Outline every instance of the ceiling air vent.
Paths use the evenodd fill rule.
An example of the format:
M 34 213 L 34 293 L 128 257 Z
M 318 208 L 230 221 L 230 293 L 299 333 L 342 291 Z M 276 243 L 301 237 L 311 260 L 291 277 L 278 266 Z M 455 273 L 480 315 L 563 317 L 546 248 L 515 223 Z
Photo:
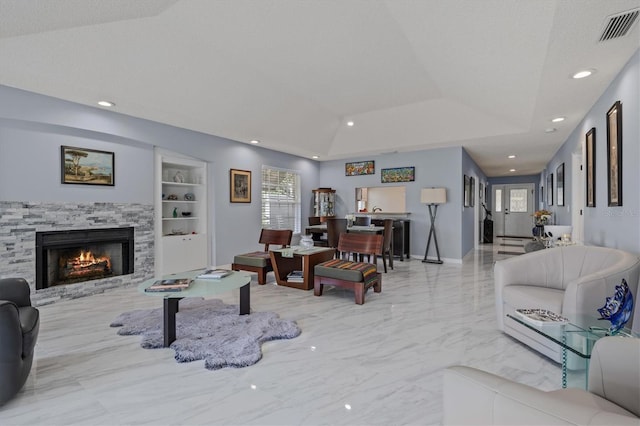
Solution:
M 640 9 L 634 9 L 629 11 L 608 17 L 603 31 L 599 39 L 600 42 L 614 39 L 625 36 L 633 26 L 637 19 L 640 12 Z

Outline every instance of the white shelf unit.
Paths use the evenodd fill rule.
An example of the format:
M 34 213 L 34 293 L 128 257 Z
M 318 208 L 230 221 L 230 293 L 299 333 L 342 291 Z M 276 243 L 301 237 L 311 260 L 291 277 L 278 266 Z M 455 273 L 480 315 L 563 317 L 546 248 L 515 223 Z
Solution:
M 155 198 L 156 238 L 156 275 L 161 276 L 205 267 L 209 264 L 208 241 L 207 180 L 207 163 L 202 161 L 156 150 Z

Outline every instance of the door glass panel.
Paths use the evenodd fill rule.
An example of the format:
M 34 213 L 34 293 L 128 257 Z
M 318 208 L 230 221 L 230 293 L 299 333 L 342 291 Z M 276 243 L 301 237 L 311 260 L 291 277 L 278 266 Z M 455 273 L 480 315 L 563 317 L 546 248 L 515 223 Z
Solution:
M 527 213 L 527 189 L 511 189 L 509 193 L 510 207 L 510 213 Z
M 495 200 L 494 211 L 497 212 L 501 212 L 502 210 L 502 190 L 500 189 L 496 189 L 495 194 Z

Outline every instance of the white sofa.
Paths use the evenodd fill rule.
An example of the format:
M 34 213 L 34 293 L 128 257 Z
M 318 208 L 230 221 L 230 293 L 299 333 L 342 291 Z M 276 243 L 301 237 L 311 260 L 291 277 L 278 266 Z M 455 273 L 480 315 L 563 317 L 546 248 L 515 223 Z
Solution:
M 519 256 L 496 262 L 494 269 L 495 297 L 498 328 L 513 337 L 557 362 L 561 362 L 562 355 L 560 346 L 506 316 L 519 308 L 538 308 L 547 309 L 566 316 L 581 315 L 599 316 L 597 309 L 604 305 L 606 297 L 611 297 L 624 277 L 633 293 L 635 305 L 640 305 L 637 293 L 640 264 L 639 256 L 617 249 L 592 246 L 565 246 L 531 252 Z M 633 317 L 627 325 L 632 326 Z M 609 322 L 604 322 L 603 326 L 608 327 Z
M 456 366 L 445 369 L 443 391 L 443 425 L 581 425 L 640 425 L 640 339 L 614 336 L 601 338 L 595 344 L 590 365 L 588 390 L 570 388 L 546 392 L 470 367 Z

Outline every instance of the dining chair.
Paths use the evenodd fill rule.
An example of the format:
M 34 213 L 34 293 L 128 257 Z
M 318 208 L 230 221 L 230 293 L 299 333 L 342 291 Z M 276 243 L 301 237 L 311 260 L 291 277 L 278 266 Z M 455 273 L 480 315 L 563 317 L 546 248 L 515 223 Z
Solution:
M 312 238 L 314 243 L 314 246 L 327 247 L 328 243 L 327 238 L 322 237 L 326 234 L 319 233 L 311 233 Z M 308 219 L 309 226 L 321 225 L 321 218 L 318 216 L 309 216 Z
M 393 249 L 392 245 L 393 237 L 393 219 L 386 219 L 383 221 L 384 225 L 382 252 L 380 253 L 383 263 L 384 268 L 384 272 L 387 273 L 387 258 L 389 265 L 390 269 L 394 270 L 393 263 Z
M 369 216 L 356 216 L 354 221 L 354 225 L 357 226 L 369 226 L 371 223 L 371 217 Z
M 339 240 L 342 233 L 346 232 L 347 228 L 347 219 L 339 218 L 329 218 L 326 220 L 327 230 L 327 246 L 335 249 L 335 258 L 339 257 L 340 253 L 338 249 Z

